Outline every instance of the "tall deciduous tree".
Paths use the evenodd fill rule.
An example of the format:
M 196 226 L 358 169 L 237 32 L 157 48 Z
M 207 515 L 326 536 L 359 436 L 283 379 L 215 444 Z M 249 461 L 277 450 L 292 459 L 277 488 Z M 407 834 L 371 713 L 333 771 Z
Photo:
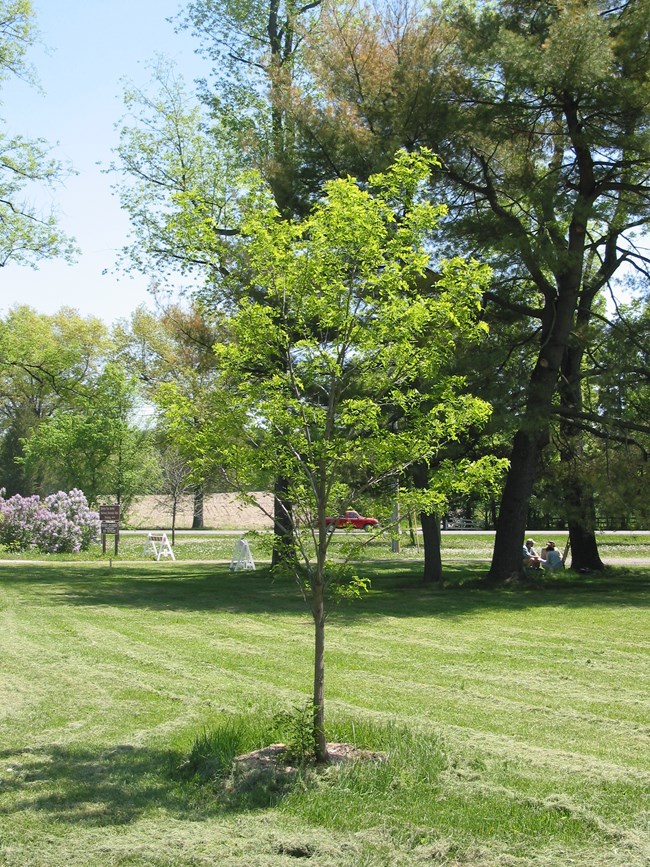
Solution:
M 572 420 L 582 412 L 582 368 L 595 302 L 625 264 L 648 274 L 648 262 L 634 235 L 650 218 L 649 140 L 650 2 L 631 0 L 613 5 L 599 0 L 539 0 L 494 4 L 459 2 L 419 8 L 408 4 L 370 9 L 357 3 L 330 5 L 321 40 L 313 45 L 313 69 L 320 86 L 317 99 L 304 100 L 303 124 L 315 128 L 325 151 L 320 164 L 345 166 L 348 159 L 365 159 L 368 169 L 387 160 L 397 141 L 412 147 L 426 143 L 442 156 L 443 166 L 438 178 L 450 207 L 445 236 L 461 250 L 481 252 L 492 265 L 495 277 L 488 298 L 491 307 L 527 321 L 537 343 L 511 452 L 511 466 L 501 502 L 491 573 L 497 581 L 518 570 L 529 500 L 558 399 L 564 411 L 563 432 L 567 461 L 580 453 L 582 430 Z M 594 534 L 592 493 L 578 476 L 569 477 L 564 492 L 575 567 L 601 567 Z M 339 117 L 347 122 L 345 142 L 337 134 Z
M 213 64 L 213 76 L 203 83 L 202 95 L 211 117 L 201 126 L 202 144 L 188 146 L 186 121 L 179 121 L 178 102 L 169 99 L 170 92 L 163 83 L 164 114 L 171 122 L 174 138 L 162 137 L 163 146 L 151 161 L 152 151 L 141 148 L 142 126 L 127 148 L 122 147 L 122 163 L 147 194 L 141 201 L 143 207 L 130 208 L 146 231 L 149 250 L 172 252 L 165 260 L 192 266 L 206 266 L 212 286 L 219 298 L 250 291 L 246 269 L 233 268 L 231 253 L 238 227 L 236 197 L 228 198 L 237 189 L 226 181 L 228 172 L 245 164 L 258 170 L 268 182 L 280 212 L 286 216 L 305 210 L 305 195 L 295 156 L 295 133 L 289 100 L 298 72 L 302 38 L 312 22 L 321 0 L 267 0 L 263 3 L 241 3 L 236 0 L 197 0 L 189 3 L 181 24 L 199 36 L 200 50 Z M 291 543 L 285 513 L 290 507 L 283 478 L 276 479 L 275 531 L 279 547 Z M 151 197 L 159 200 L 172 190 L 172 212 L 189 218 L 169 222 L 149 219 Z M 206 150 L 213 153 L 208 165 L 218 195 L 204 178 L 196 185 L 191 179 Z M 158 171 L 168 155 L 172 157 L 172 171 Z M 196 116 L 189 123 L 198 132 Z M 165 224 L 165 237 L 156 231 Z M 151 245 L 152 228 L 158 237 Z M 170 227 L 177 240 L 171 242 Z M 198 142 L 195 134 L 189 141 Z
M 186 23 L 200 39 L 201 50 L 214 64 L 214 77 L 203 93 L 215 117 L 228 124 L 234 140 L 240 143 L 250 162 L 268 182 L 280 214 L 287 217 L 304 212 L 309 192 L 302 182 L 296 151 L 295 129 L 291 107 L 291 95 L 301 67 L 300 59 L 303 34 L 309 30 L 322 0 L 267 0 L 259 4 L 241 3 L 236 0 L 196 0 L 189 4 Z M 291 507 L 286 480 L 280 475 L 274 480 L 274 531 L 276 539 L 272 561 L 277 565 L 281 558 L 281 550 L 293 547 L 290 513 Z
M 55 213 L 44 213 L 32 204 L 31 185 L 52 187 L 70 172 L 57 160 L 50 157 L 48 144 L 42 139 L 30 140 L 16 132 L 10 132 L 9 120 L 3 117 L 0 121 L 0 267 L 10 262 L 34 265 L 41 259 L 58 256 L 71 258 L 75 251 L 74 244 L 60 231 Z M 34 74 L 25 57 L 35 38 L 32 3 L 27 0 L 0 0 L 0 85 L 9 78 L 15 76 L 34 83 Z
M 291 96 L 302 69 L 301 58 L 304 36 L 315 22 L 322 0 L 265 0 L 259 4 L 234 0 L 195 0 L 188 5 L 185 23 L 199 38 L 201 51 L 213 64 L 213 78 L 205 82 L 204 97 L 216 117 L 230 124 L 233 138 L 241 143 L 251 163 L 268 181 L 279 210 L 285 217 L 305 210 L 305 188 L 301 181 L 301 167 L 297 161 L 295 124 L 291 107 Z
M 171 64 L 160 61 L 153 66 L 151 90 L 131 86 L 125 93 L 126 115 L 122 126 L 114 171 L 121 176 L 116 187 L 123 208 L 131 219 L 135 240 L 124 252 L 124 266 L 151 276 L 155 288 L 169 275 L 181 275 L 201 286 L 220 285 L 229 259 L 227 240 L 237 236 L 239 219 L 237 179 L 247 164 L 235 146 L 227 125 L 217 120 L 211 122 L 195 97 L 188 94 L 186 86 Z
M 150 431 L 136 423 L 138 396 L 136 380 L 115 363 L 108 363 L 94 380 L 84 383 L 72 406 L 57 409 L 49 418 L 43 421 L 29 439 L 23 442 L 24 460 L 28 467 L 42 467 L 46 485 L 52 488 L 81 488 L 91 503 L 96 504 L 100 497 L 114 497 L 126 512 L 134 496 L 154 488 L 157 481 L 157 462 L 154 458 Z
M 325 516 L 339 512 L 354 494 L 398 474 L 414 462 L 427 461 L 468 427 L 485 423 L 490 406 L 463 392 L 462 382 L 441 372 L 454 351 L 455 338 L 478 339 L 484 330 L 477 321 L 480 299 L 490 272 L 481 264 L 456 260 L 442 264 L 435 292 L 420 293 L 416 282 L 430 261 L 424 243 L 442 211 L 419 200 L 420 185 L 432 166 L 430 158 L 402 153 L 388 172 L 370 178 L 371 193 L 350 178 L 328 183 L 310 216 L 299 222 L 283 220 L 271 198 L 259 198 L 243 222 L 252 285 L 265 286 L 266 300 L 242 299 L 224 322 L 232 340 L 215 345 L 219 382 L 213 394 L 211 421 L 199 443 L 191 426 L 192 404 L 179 388 L 168 387 L 168 419 L 180 442 L 189 433 L 199 461 L 216 460 L 244 494 L 252 472 L 268 471 L 285 479 L 293 509 L 288 513 L 301 557 L 288 559 L 312 612 L 315 630 L 313 701 L 315 757 L 321 762 L 327 758 L 324 716 L 325 627 L 328 597 L 359 591 L 359 582 L 342 580 L 341 569 L 327 558 L 332 535 Z M 419 379 L 437 383 L 435 394 L 418 390 Z M 391 405 L 395 419 L 409 418 L 403 427 L 390 423 L 384 412 Z
M 17 306 L 10 309 L 0 320 L 0 466 L 4 486 L 9 493 L 30 494 L 39 488 L 39 475 L 30 475 L 16 459 L 22 456 L 22 439 L 28 439 L 41 423 L 58 409 L 73 406 L 87 383 L 98 375 L 110 346 L 106 327 L 97 318 L 83 318 L 67 307 L 52 315 L 41 314 L 26 306 Z
M 172 381 L 182 385 L 183 390 L 190 396 L 195 407 L 195 427 L 200 427 L 203 404 L 211 387 L 215 363 L 212 347 L 218 335 L 206 311 L 195 301 L 187 307 L 176 304 L 167 305 L 157 314 L 142 308 L 136 309 L 129 322 L 119 322 L 114 331 L 118 356 L 140 379 L 147 398 L 155 404 L 158 390 L 162 384 Z M 203 501 L 206 478 L 195 472 L 193 486 L 194 503 L 192 529 L 203 529 Z M 172 455 L 166 442 L 162 451 L 167 456 L 162 463 L 163 481 L 167 477 L 166 488 L 174 487 L 176 480 L 182 477 L 178 464 L 184 457 L 180 454 Z M 163 441 L 167 438 L 163 429 L 159 434 Z
M 250 286 L 247 268 L 239 253 L 241 247 L 239 199 L 242 193 L 241 170 L 255 161 L 244 147 L 238 147 L 239 137 L 234 134 L 229 113 L 222 113 L 209 122 L 197 102 L 188 101 L 180 81 L 171 76 L 168 69 L 158 65 L 155 72 L 157 95 L 152 99 L 140 91 L 130 90 L 126 101 L 138 119 L 123 128 L 119 150 L 120 168 L 128 178 L 119 188 L 123 206 L 129 214 L 136 230 L 137 242 L 125 253 L 129 265 L 154 274 L 157 282 L 162 274 L 176 271 L 198 277 L 199 293 L 211 303 L 228 304 L 235 298 L 254 290 Z M 280 540 L 289 532 L 284 520 L 285 503 L 281 494 L 282 480 L 277 480 L 276 534 Z

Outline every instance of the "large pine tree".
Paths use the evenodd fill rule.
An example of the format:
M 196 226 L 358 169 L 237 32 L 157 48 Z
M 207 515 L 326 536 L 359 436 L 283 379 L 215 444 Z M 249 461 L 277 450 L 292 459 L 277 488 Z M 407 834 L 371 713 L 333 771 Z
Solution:
M 633 239 L 649 218 L 650 1 L 642 0 L 611 4 L 597 0 L 540 2 L 490 4 L 462 2 L 418 9 L 405 3 L 358 14 L 361 5 L 329 6 L 319 38 L 312 46 L 312 70 L 321 90 L 302 101 L 301 119 L 314 164 L 367 171 L 389 159 L 394 147 L 428 145 L 442 157 L 444 167 L 436 179 L 451 209 L 445 230 L 455 251 L 470 252 L 491 263 L 495 275 L 487 315 L 505 311 L 525 324 L 535 345 L 512 447 L 511 466 L 501 503 L 491 574 L 498 581 L 519 570 L 530 496 L 549 437 L 550 424 L 559 407 L 562 417 L 562 455 L 567 467 L 580 465 L 582 429 L 575 421 L 582 409 L 581 373 L 595 304 L 626 263 L 648 274 L 648 261 Z M 561 495 L 570 529 L 574 567 L 601 568 L 593 526 L 594 497 L 579 475 L 567 473 Z

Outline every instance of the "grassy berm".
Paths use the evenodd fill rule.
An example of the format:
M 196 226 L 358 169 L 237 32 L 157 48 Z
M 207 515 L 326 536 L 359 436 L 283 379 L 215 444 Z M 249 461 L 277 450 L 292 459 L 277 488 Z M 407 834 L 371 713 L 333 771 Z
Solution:
M 279 770 L 265 771 L 232 758 L 279 741 L 296 743 L 311 687 L 312 629 L 310 614 L 290 579 L 272 579 L 265 570 L 233 574 L 226 565 L 181 563 L 17 562 L 0 564 L 0 864 L 4 867 L 68 867 L 212 865 L 350 867 L 407 865 L 645 867 L 650 863 L 650 569 L 628 566 L 581 578 L 565 573 L 530 588 L 482 589 L 483 563 L 449 562 L 445 589 L 422 587 L 417 563 L 367 561 L 357 571 L 373 581 L 368 597 L 334 610 L 327 624 L 327 739 L 370 751 L 367 757 L 319 771 L 285 760 Z

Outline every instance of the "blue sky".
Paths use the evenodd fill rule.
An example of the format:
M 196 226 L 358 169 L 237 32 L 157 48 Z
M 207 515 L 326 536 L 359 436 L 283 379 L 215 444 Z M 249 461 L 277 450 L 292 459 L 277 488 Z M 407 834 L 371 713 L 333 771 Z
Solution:
M 8 132 L 46 138 L 54 146 L 53 155 L 72 163 L 78 174 L 44 197 L 59 211 L 62 228 L 75 237 L 82 253 L 75 265 L 57 261 L 42 262 L 37 270 L 11 264 L 0 270 L 0 314 L 16 303 L 27 304 L 44 313 L 51 313 L 65 305 L 75 308 L 83 315 L 95 315 L 107 322 L 128 316 L 139 303 L 150 303 L 146 277 L 130 277 L 114 273 L 116 255 L 127 239 L 129 223 L 111 189 L 112 178 L 101 172 L 110 162 L 118 138 L 114 127 L 122 115 L 122 78 L 144 85 L 150 80 L 146 63 L 161 53 L 173 59 L 188 81 L 209 72 L 204 63 L 194 53 L 195 44 L 188 33 L 177 34 L 166 18 L 175 17 L 182 5 L 179 0 L 33 0 L 37 23 L 45 47 L 35 46 L 29 53 L 44 92 L 40 93 L 21 82 L 7 82 L 0 93 L 0 111 L 8 126 Z

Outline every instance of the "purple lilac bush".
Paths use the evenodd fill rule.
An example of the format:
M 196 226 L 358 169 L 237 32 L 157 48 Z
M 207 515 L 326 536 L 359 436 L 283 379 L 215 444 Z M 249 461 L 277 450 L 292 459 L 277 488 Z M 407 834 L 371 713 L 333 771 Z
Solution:
M 100 526 L 99 514 L 89 508 L 86 498 L 82 491 L 74 489 L 68 493 L 61 491 L 40 500 L 39 496 L 23 497 L 17 494 L 5 500 L 5 489 L 0 489 L 0 544 L 15 550 L 25 550 L 32 548 L 48 553 L 75 552 L 85 550 L 100 537 Z

